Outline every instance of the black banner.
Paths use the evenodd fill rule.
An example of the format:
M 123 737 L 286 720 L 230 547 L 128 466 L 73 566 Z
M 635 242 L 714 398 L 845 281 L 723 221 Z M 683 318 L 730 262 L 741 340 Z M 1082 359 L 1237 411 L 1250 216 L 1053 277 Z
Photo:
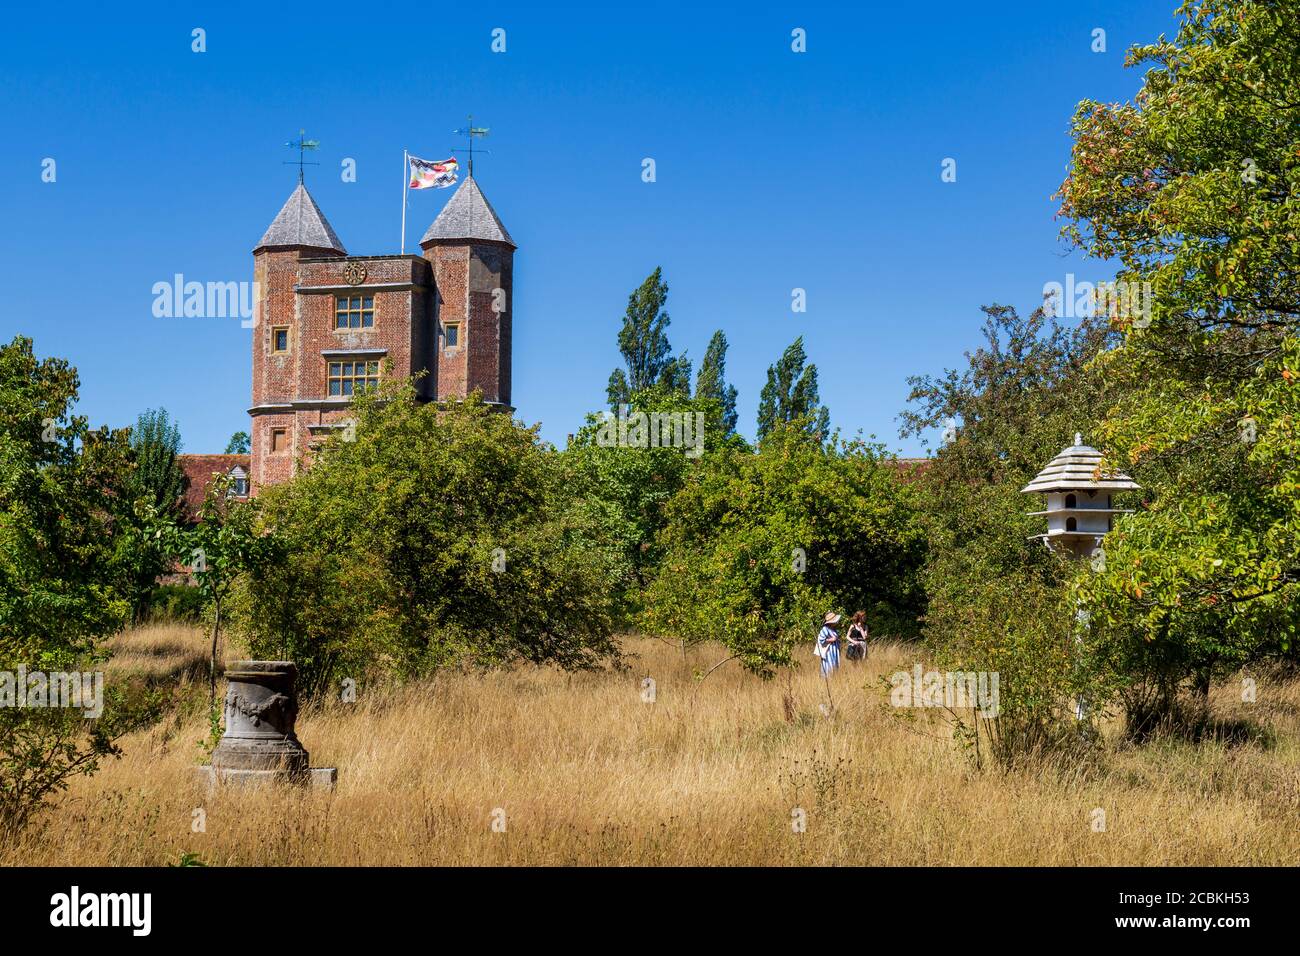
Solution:
M 486 938 L 584 939 L 638 928 L 663 942 L 692 924 L 691 937 L 769 940 L 775 933 L 807 939 L 809 930 L 862 932 L 874 944 L 895 941 L 921 946 L 966 945 L 982 940 L 1050 937 L 1058 941 L 1104 938 L 1184 942 L 1195 936 L 1226 946 L 1262 930 L 1272 938 L 1294 926 L 1293 870 L 1208 868 L 1160 869 L 904 869 L 774 870 L 608 869 L 297 869 L 180 867 L 168 869 L 34 869 L 0 871 L 7 930 L 17 940 L 35 935 L 84 943 L 96 937 L 131 946 L 155 943 L 252 944 L 285 940 L 331 943 L 432 927 L 484 932 Z

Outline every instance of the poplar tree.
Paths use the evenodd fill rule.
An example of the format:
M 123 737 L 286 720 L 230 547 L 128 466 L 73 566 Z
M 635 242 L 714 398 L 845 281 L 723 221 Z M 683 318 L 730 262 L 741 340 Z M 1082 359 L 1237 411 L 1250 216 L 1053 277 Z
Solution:
M 779 361 L 768 369 L 767 381 L 761 392 L 757 421 L 757 437 L 760 442 L 779 425 L 794 423 L 809 435 L 824 440 L 829 437 L 829 410 L 820 404 L 816 366 L 808 364 L 801 335 L 785 351 Z
M 736 403 L 737 389 L 725 382 L 725 366 L 728 343 L 723 330 L 718 330 L 713 335 L 707 348 L 696 379 L 695 397 L 713 399 L 718 402 L 722 410 L 720 424 L 723 436 L 734 433 L 737 422 Z
M 607 396 L 611 409 L 630 402 L 634 394 L 656 385 L 664 385 L 672 391 L 689 395 L 690 362 L 684 357 L 675 360 L 667 334 L 670 317 L 664 309 L 669 287 L 663 280 L 661 268 L 657 267 L 631 295 L 618 337 L 618 345 L 627 369 L 615 369 L 611 374 L 607 388 Z

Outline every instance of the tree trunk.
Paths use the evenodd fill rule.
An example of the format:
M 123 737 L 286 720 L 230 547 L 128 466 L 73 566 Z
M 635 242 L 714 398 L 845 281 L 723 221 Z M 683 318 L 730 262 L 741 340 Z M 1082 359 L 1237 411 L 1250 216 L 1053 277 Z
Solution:
M 209 674 L 210 678 L 210 714 L 215 708 L 217 655 L 219 632 L 221 617 L 221 602 L 218 598 L 214 603 L 214 619 L 213 624 Z

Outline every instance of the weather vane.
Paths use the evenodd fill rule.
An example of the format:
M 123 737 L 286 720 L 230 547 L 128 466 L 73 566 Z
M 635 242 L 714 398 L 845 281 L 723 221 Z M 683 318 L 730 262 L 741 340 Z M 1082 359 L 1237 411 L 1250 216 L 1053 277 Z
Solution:
M 320 163 L 305 161 L 304 156 L 306 150 L 317 150 L 319 146 L 319 140 L 305 140 L 305 129 L 300 129 L 300 137 L 298 141 L 291 141 L 284 144 L 290 148 L 296 148 L 299 152 L 299 159 L 295 161 L 285 161 L 284 165 L 299 165 L 299 184 L 304 183 L 304 165 L 318 165 Z
M 468 137 L 468 147 L 461 149 L 453 148 L 451 152 L 468 152 L 468 176 L 473 177 L 473 156 L 476 151 L 473 146 L 474 137 L 486 137 L 489 133 L 489 129 L 485 127 L 474 127 L 471 114 L 467 118 L 468 126 L 454 130 L 454 135 L 462 135 Z M 490 153 L 490 151 L 479 149 L 480 153 Z

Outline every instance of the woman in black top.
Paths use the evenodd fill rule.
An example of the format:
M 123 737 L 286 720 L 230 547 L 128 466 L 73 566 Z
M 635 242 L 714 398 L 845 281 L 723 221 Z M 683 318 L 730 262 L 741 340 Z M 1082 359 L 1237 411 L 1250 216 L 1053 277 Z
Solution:
M 867 643 L 869 636 L 869 631 L 866 621 L 864 611 L 859 610 L 853 615 L 852 622 L 847 634 L 847 644 L 845 653 L 847 660 L 865 660 L 867 656 Z

